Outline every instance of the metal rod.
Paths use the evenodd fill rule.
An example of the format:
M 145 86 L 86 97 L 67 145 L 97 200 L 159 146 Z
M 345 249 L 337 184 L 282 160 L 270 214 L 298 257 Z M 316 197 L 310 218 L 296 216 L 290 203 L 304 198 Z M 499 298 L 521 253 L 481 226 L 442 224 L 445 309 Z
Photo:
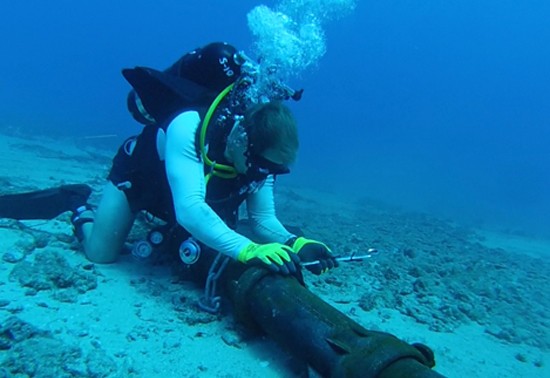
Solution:
M 336 260 L 340 262 L 356 262 L 361 261 L 365 259 L 373 257 L 373 256 L 378 254 L 379 253 L 378 249 L 370 248 L 367 250 L 367 254 L 361 255 L 358 256 L 354 253 L 348 256 L 344 256 L 336 257 Z M 308 262 L 304 262 L 299 265 L 303 266 L 309 266 L 313 265 L 320 264 L 320 260 L 316 260 Z

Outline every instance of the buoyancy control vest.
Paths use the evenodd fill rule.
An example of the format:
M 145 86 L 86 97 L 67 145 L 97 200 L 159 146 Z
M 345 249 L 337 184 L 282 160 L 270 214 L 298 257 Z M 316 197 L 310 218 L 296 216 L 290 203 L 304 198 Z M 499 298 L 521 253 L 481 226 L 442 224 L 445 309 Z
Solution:
M 123 75 L 133 87 L 128 96 L 128 109 L 136 120 L 145 125 L 153 125 L 166 131 L 173 118 L 182 112 L 188 110 L 198 112 L 202 123 L 209 107 L 213 110 L 211 126 L 207 128 L 204 142 L 208 147 L 208 156 L 220 164 L 229 165 L 224 156 L 226 139 L 233 125 L 233 118 L 228 115 L 228 98 L 219 105 L 212 105 L 220 93 L 229 88 L 240 75 L 240 67 L 235 58 L 237 51 L 234 47 L 225 43 L 213 43 L 186 54 L 165 71 L 160 71 L 146 67 L 138 67 L 122 70 Z M 208 180 L 206 202 L 231 228 L 236 225 L 238 208 L 248 194 L 260 185 L 263 180 L 253 180 L 243 175 L 236 175 L 230 178 L 213 177 Z M 199 140 L 202 127 L 198 126 L 195 145 L 198 159 L 202 159 L 201 145 Z M 205 163 L 205 176 L 212 169 Z
M 227 110 L 228 104 L 222 103 L 212 117 L 212 126 L 205 129 L 198 127 L 195 146 L 197 154 L 203 160 L 207 159 L 215 163 L 212 165 L 205 162 L 204 167 L 204 172 L 207 179 L 207 188 L 206 203 L 231 227 L 235 227 L 238 219 L 237 212 L 239 207 L 248 195 L 258 190 L 265 181 L 267 175 L 252 177 L 248 175 L 238 174 L 233 175 L 229 174 L 221 175 L 212 174 L 214 167 L 220 165 L 227 167 L 232 166 L 225 156 L 225 150 L 228 136 L 233 127 L 234 119 L 223 114 Z M 208 156 L 203 155 L 204 147 L 200 141 L 200 132 L 205 132 L 203 143 L 207 146 Z
M 250 64 L 251 60 L 228 43 L 212 43 L 185 55 L 166 70 L 160 71 L 146 67 L 138 67 L 122 70 L 123 75 L 133 88 L 128 95 L 128 109 L 137 121 L 146 125 L 154 125 L 165 130 L 176 115 L 186 110 L 198 111 L 202 122 L 206 118 L 206 125 L 211 122 L 213 126 L 208 128 L 204 142 L 208 147 L 208 159 L 203 154 L 204 145 L 199 142 L 201 131 L 205 129 L 204 125 L 198 128 L 196 148 L 198 157 L 218 163 L 227 166 L 231 165 L 225 160 L 224 153 L 226 141 L 236 116 L 242 115 L 249 104 L 247 97 L 242 97 L 246 89 L 254 80 L 253 75 L 257 73 L 255 66 Z M 229 226 L 235 225 L 238 207 L 248 195 L 258 189 L 267 177 L 239 175 L 210 175 L 212 168 L 205 160 L 205 174 L 209 176 L 206 201 Z M 295 91 L 280 82 L 270 88 L 273 92 L 271 100 L 292 99 L 299 100 L 303 90 Z M 208 115 L 210 111 L 214 112 L 211 119 Z M 232 96 L 224 96 L 231 92 Z

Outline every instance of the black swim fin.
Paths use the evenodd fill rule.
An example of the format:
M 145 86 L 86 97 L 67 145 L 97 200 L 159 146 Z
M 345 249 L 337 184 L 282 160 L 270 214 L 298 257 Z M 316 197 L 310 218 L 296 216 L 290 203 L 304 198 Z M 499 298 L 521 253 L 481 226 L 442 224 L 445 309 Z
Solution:
M 92 190 L 87 184 L 74 184 L 72 185 L 63 185 L 59 187 L 48 189 L 24 193 L 0 196 L 0 217 L 20 220 L 35 219 L 52 219 L 64 212 L 74 210 L 80 206 L 86 204 Z

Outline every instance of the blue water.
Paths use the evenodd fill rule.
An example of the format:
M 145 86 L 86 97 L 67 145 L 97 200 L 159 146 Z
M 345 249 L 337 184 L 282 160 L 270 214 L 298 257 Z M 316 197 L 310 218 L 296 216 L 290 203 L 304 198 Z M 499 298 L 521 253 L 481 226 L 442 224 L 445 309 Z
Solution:
M 327 50 L 318 65 L 292 80 L 292 85 L 305 88 L 304 100 L 292 105 L 301 126 L 301 152 L 292 177 L 284 180 L 289 184 L 310 185 L 332 191 L 351 192 L 475 225 L 531 235 L 550 237 L 550 85 L 550 2 L 537 0 L 435 1 L 360 0 L 354 13 L 324 25 Z M 165 68 L 187 51 L 213 40 L 226 40 L 247 51 L 254 41 L 246 24 L 246 14 L 261 1 L 212 1 L 208 2 L 127 0 L 82 2 L 30 0 L 3 4 L 0 13 L 1 56 L 0 61 L 0 126 L 20 127 L 41 134 L 82 136 L 116 134 L 120 139 L 141 129 L 126 112 L 125 103 L 129 87 L 120 74 L 121 68 L 142 65 Z M 276 2 L 264 1 L 270 7 Z

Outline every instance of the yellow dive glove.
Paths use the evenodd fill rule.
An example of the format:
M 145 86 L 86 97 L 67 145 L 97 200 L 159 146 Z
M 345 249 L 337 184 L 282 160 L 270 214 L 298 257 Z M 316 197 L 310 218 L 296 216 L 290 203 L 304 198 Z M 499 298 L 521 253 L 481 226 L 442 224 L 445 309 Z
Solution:
M 295 254 L 292 248 L 286 245 L 278 243 L 258 244 L 252 242 L 239 252 L 237 259 L 241 262 L 246 264 L 253 263 L 260 263 L 272 271 L 278 273 L 285 275 L 296 273 L 296 265 L 299 264 L 299 260 Z
M 305 263 L 318 262 L 315 264 L 311 264 L 305 265 L 306 269 L 317 275 L 324 273 L 330 269 L 338 266 L 338 262 L 327 245 L 322 242 L 302 237 L 299 237 L 288 240 L 286 244 L 291 246 L 293 250 L 298 256 L 301 262 Z

